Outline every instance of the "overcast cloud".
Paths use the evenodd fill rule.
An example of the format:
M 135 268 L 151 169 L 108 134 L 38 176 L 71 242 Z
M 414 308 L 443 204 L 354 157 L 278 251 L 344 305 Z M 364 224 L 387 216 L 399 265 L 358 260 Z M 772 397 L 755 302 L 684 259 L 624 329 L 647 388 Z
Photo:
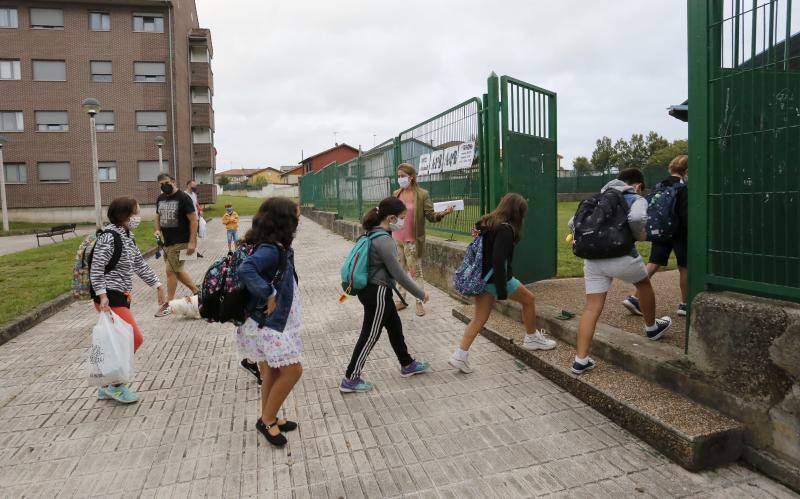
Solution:
M 265 2 L 249 0 L 197 0 L 200 24 L 213 30 L 217 169 L 297 164 L 304 150 L 305 157 L 333 146 L 335 130 L 339 141 L 367 149 L 373 145 L 373 133 L 379 142 L 457 103 L 486 92 L 486 78 L 493 70 L 558 92 L 558 148 L 568 166 L 575 156 L 591 154 L 596 139 L 603 135 L 628 138 L 633 133 L 655 130 L 669 139 L 686 138 L 686 125 L 668 116 L 665 107 L 682 102 L 687 97 L 686 3 L 678 0 L 619 0 L 407 1 L 362 0 Z

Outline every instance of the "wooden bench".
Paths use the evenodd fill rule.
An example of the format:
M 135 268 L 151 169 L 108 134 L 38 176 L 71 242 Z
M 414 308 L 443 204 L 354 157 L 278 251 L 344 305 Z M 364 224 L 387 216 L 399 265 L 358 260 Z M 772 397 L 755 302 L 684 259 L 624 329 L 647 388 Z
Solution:
M 62 238 L 62 240 L 65 240 L 64 235 L 71 233 L 77 235 L 76 228 L 76 224 L 65 224 L 67 225 L 54 226 L 49 229 L 45 230 L 38 230 L 34 233 L 37 239 L 37 246 L 40 246 L 40 238 L 51 238 L 52 241 L 55 242 L 54 236 L 60 235 Z

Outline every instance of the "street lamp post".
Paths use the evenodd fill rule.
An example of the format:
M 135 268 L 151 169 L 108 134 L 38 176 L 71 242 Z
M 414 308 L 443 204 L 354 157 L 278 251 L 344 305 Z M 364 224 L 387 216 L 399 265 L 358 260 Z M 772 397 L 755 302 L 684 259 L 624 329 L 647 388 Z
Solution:
M 159 173 L 165 173 L 163 167 L 163 154 L 162 149 L 166 142 L 163 136 L 156 136 L 154 140 L 156 145 L 157 145 L 158 151 L 159 169 Z
M 96 99 L 88 98 L 82 101 L 82 109 L 90 116 L 90 129 L 92 153 L 92 169 L 94 189 L 94 198 L 96 225 L 98 229 L 102 229 L 102 210 L 99 171 L 97 145 L 96 128 L 95 115 L 101 111 L 100 103 Z
M 2 208 L 2 223 L 3 231 L 8 232 L 10 231 L 9 225 L 5 183 L 5 170 L 3 158 L 3 147 L 7 140 L 5 136 L 0 136 L 0 204 Z

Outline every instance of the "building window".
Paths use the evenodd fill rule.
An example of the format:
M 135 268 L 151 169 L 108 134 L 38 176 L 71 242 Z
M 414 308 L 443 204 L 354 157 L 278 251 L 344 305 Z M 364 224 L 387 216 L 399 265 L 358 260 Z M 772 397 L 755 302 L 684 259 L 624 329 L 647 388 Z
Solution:
M 4 163 L 5 177 L 5 182 L 11 184 L 23 184 L 27 183 L 27 172 L 26 165 L 22 163 Z
M 202 127 L 193 127 L 192 130 L 193 144 L 212 144 L 212 133 L 210 128 Z
M 211 168 L 195 168 L 194 171 L 194 178 L 197 183 L 204 184 L 213 184 L 213 176 Z
M 39 81 L 66 81 L 66 76 L 65 61 L 61 60 L 32 60 L 33 75 L 33 79 Z
M 66 111 L 35 111 L 35 117 L 38 131 L 43 132 L 64 132 L 69 131 L 68 114 Z
M 110 22 L 110 14 L 103 12 L 89 12 L 89 24 L 90 30 L 95 31 L 111 31 Z
M 165 82 L 165 63 L 161 62 L 134 62 L 134 80 L 138 82 Z
M 100 111 L 95 117 L 96 130 L 99 132 L 111 132 L 115 131 L 115 116 L 113 111 Z
M 20 111 L 0 111 L 0 131 L 5 132 L 20 132 L 24 131 L 23 113 Z
M 17 59 L 0 59 L 0 80 L 20 80 L 21 76 L 20 67 L 20 61 Z
M 64 25 L 64 15 L 62 9 L 30 8 L 30 22 L 31 28 L 40 29 L 63 29 Z
M 38 170 L 39 180 L 42 182 L 51 182 L 55 183 L 60 182 L 70 182 L 70 166 L 69 162 L 38 162 Z
M 211 103 L 211 93 L 209 87 L 191 87 L 192 103 Z
M 190 62 L 209 62 L 209 55 L 207 47 L 203 46 L 192 46 L 190 53 Z
M 117 169 L 115 161 L 99 161 L 98 164 L 99 180 L 102 182 L 117 182 Z
M 141 32 L 164 33 L 164 22 L 162 14 L 134 14 L 133 21 L 133 28 L 134 32 Z
M 107 82 L 111 82 L 113 80 L 112 75 L 112 61 L 90 61 L 91 73 L 91 81 Z
M 2 7 L 0 9 L 0 28 L 18 28 L 18 17 L 16 8 Z
M 159 162 L 157 161 L 138 161 L 138 173 L 139 181 L 157 181 L 157 178 L 160 173 L 159 166 Z M 163 163 L 163 168 L 164 172 L 169 172 L 169 168 L 168 161 L 164 160 Z
M 137 131 L 143 132 L 156 131 L 167 131 L 167 117 L 166 112 L 146 111 L 136 111 L 136 117 Z

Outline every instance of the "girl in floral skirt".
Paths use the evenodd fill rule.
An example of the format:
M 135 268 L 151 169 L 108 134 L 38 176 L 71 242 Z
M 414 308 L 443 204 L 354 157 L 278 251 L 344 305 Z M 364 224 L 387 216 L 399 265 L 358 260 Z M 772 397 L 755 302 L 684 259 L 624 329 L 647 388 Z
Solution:
M 300 217 L 299 208 L 293 201 L 283 198 L 270 198 L 262 204 L 253 220 L 252 227 L 245 236 L 245 243 L 255 245 L 256 249 L 252 255 L 243 261 L 237 272 L 249 293 L 246 309 L 247 321 L 236 330 L 237 345 L 242 356 L 258 363 L 261 376 L 261 414 L 255 428 L 273 445 L 280 447 L 286 444 L 287 440 L 283 433 L 295 430 L 298 424 L 278 417 L 279 410 L 302 374 L 300 304 L 297 275 L 294 266 L 294 254 L 291 247 Z

